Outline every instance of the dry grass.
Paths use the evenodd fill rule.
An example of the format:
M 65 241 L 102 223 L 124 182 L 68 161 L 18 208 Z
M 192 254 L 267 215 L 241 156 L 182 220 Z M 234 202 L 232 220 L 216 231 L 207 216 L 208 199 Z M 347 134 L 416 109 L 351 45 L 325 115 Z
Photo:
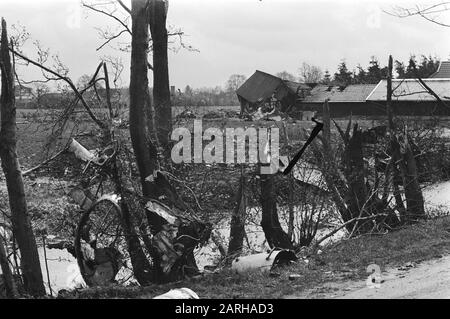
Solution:
M 422 222 L 385 235 L 373 236 L 365 236 L 343 241 L 325 248 L 322 254 L 308 257 L 308 265 L 302 260 L 288 267 L 277 270 L 278 276 L 273 277 L 266 273 L 257 272 L 240 275 L 228 270 L 223 271 L 217 274 L 209 274 L 197 279 L 185 280 L 181 282 L 164 285 L 154 285 L 146 287 L 112 287 L 97 289 L 87 289 L 64 297 L 66 298 L 150 298 L 174 288 L 187 287 L 193 290 L 202 298 L 278 298 L 295 295 L 329 281 L 356 280 L 367 277 L 366 268 L 369 264 L 376 263 L 383 268 L 396 266 L 410 261 L 419 262 L 439 257 L 450 252 L 450 218 L 446 217 Z M 298 274 L 302 276 L 294 281 L 289 280 L 289 274 Z

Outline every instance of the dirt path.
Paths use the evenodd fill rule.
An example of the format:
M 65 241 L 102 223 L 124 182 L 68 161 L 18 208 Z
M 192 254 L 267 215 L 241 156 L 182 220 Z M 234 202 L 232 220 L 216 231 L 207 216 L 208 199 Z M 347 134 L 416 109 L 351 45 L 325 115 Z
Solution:
M 353 299 L 357 298 L 368 299 L 377 299 L 416 298 L 443 298 L 450 299 L 450 255 L 442 258 L 430 261 L 423 262 L 417 265 L 413 264 L 409 264 L 395 269 L 391 269 L 381 274 L 382 283 L 379 288 L 369 288 L 365 281 L 349 281 L 328 283 L 322 286 L 306 292 L 299 296 L 287 296 L 287 298 L 336 298 Z

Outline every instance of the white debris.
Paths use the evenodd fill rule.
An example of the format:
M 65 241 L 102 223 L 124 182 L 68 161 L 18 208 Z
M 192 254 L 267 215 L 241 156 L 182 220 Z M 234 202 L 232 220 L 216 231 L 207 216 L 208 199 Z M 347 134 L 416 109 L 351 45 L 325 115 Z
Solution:
M 180 288 L 178 289 L 173 289 L 166 293 L 155 297 L 152 299 L 200 299 L 198 295 L 195 292 L 188 288 Z

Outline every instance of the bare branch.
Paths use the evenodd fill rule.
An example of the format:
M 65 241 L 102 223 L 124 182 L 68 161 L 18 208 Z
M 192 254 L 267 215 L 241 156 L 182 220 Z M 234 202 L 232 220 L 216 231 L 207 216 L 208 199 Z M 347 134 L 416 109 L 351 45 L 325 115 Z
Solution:
M 66 82 L 81 102 L 84 107 L 91 118 L 100 128 L 105 129 L 106 127 L 105 123 L 104 123 L 95 116 L 91 109 L 87 104 L 79 90 L 76 87 L 71 80 L 71 79 L 64 75 L 59 74 L 58 72 L 48 68 L 42 64 L 31 59 L 18 52 L 11 48 L 9 49 L 12 53 L 17 56 L 31 64 L 53 75 L 58 79 Z
M 124 1 L 118 0 L 117 1 L 122 8 L 129 14 L 131 15 L 131 10 L 122 2 Z
M 365 217 L 357 217 L 350 220 L 344 223 L 326 235 L 316 241 L 315 244 L 316 248 L 321 243 L 328 238 L 329 238 L 334 235 L 339 231 L 348 225 L 358 221 L 370 220 L 378 218 L 384 216 L 389 216 L 386 214 L 376 214 L 378 215 L 373 215 Z
M 450 2 L 441 2 L 436 4 L 425 6 L 416 5 L 412 8 L 407 8 L 396 6 L 393 7 L 391 12 L 383 10 L 386 14 L 400 18 L 405 18 L 414 16 L 418 16 L 423 18 L 428 21 L 444 27 L 450 27 L 450 24 L 445 23 L 439 20 L 440 17 L 439 14 L 450 11 Z
M 126 32 L 127 32 L 131 35 L 132 33 L 127 24 L 116 16 L 114 14 L 104 11 L 93 6 L 85 3 L 86 2 L 82 2 L 82 5 L 87 8 L 107 16 L 113 19 L 123 26 L 124 27 Z
M 62 154 L 67 150 L 67 146 L 65 147 L 54 155 L 43 162 L 39 164 L 32 168 L 22 172 L 22 176 L 24 176 L 28 175 L 33 172 L 39 169 L 52 161 L 58 157 Z
M 128 31 L 126 30 L 122 30 L 122 31 L 108 38 L 103 44 L 99 46 L 96 50 L 97 51 L 101 50 L 102 48 L 115 39 L 119 37 L 126 32 Z

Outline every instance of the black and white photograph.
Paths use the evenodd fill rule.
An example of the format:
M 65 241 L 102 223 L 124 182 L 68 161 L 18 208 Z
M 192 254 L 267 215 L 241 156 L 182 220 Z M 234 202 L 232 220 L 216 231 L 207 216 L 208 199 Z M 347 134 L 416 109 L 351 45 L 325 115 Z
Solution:
M 0 0 L 0 75 L 0 299 L 60 300 L 113 299 L 145 301 L 144 307 L 178 317 L 272 317 L 288 309 L 297 309 L 300 301 L 340 299 L 450 299 L 450 1 L 429 0 Z

